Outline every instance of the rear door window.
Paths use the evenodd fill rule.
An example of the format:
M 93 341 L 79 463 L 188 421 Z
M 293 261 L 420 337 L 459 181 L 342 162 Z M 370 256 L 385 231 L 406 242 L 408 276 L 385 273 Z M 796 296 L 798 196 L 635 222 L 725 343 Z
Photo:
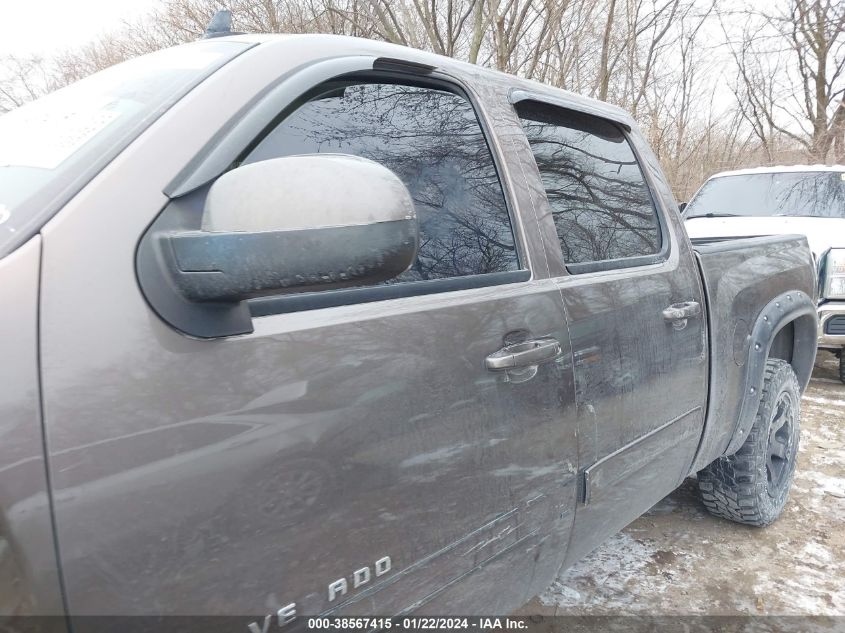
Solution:
M 612 122 L 590 115 L 530 101 L 517 104 L 517 111 L 536 160 L 547 198 L 550 205 L 564 258 L 567 264 L 582 264 L 642 257 L 657 254 L 661 249 L 661 231 L 655 206 L 637 159 L 622 130 Z

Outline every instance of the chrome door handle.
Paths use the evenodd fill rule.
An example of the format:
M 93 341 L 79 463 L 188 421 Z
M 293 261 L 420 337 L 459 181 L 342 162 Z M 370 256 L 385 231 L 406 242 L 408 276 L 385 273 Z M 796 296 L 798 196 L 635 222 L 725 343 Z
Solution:
M 694 301 L 688 301 L 680 303 L 673 304 L 662 311 L 663 318 L 667 321 L 677 321 L 698 316 L 701 312 L 701 307 L 699 303 Z
M 663 310 L 662 315 L 664 320 L 671 323 L 675 329 L 683 329 L 686 325 L 689 318 L 698 317 L 701 313 L 701 307 L 699 303 L 695 301 L 688 301 L 680 303 L 673 304 Z
M 505 346 L 500 350 L 489 355 L 485 358 L 486 368 L 491 371 L 502 371 L 510 369 L 535 365 L 552 360 L 561 354 L 561 347 L 559 342 L 551 337 L 543 337 Z

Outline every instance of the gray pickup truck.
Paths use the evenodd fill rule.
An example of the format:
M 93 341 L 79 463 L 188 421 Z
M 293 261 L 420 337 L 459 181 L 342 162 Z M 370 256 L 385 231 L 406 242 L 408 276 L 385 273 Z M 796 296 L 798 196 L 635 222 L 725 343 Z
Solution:
M 525 603 L 571 564 L 696 473 L 706 507 L 719 516 L 758 526 L 772 523 L 784 506 L 796 464 L 800 397 L 813 369 L 817 332 L 814 266 L 805 237 L 787 236 L 690 242 L 662 171 L 630 116 L 613 106 L 453 60 L 378 42 L 331 36 L 234 36 L 169 49 L 102 72 L 0 118 L 0 612 L 7 614 L 244 614 L 244 629 L 310 614 L 507 613 Z

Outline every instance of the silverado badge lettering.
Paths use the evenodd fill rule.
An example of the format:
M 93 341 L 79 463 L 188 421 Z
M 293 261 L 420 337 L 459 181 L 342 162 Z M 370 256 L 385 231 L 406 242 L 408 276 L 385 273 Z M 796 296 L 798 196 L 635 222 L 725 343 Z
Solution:
M 351 573 L 351 585 L 353 589 L 359 588 L 370 582 L 373 577 L 383 576 L 391 570 L 392 564 L 390 556 L 385 556 L 375 561 L 371 569 L 368 565 Z M 252 622 L 248 624 L 248 628 L 251 633 L 267 633 L 273 618 L 277 618 L 278 626 L 281 627 L 293 621 L 296 616 L 296 603 L 291 603 L 265 616 L 260 626 L 258 622 Z M 347 594 L 349 587 L 348 577 L 342 577 L 328 584 L 328 599 L 331 603 L 338 597 Z

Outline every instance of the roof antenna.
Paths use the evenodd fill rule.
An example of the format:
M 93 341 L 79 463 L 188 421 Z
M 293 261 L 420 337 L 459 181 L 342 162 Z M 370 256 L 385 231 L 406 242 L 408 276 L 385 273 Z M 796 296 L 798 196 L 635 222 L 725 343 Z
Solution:
M 216 12 L 210 21 L 202 38 L 206 39 L 241 34 L 232 31 L 232 14 L 230 10 L 224 9 Z

